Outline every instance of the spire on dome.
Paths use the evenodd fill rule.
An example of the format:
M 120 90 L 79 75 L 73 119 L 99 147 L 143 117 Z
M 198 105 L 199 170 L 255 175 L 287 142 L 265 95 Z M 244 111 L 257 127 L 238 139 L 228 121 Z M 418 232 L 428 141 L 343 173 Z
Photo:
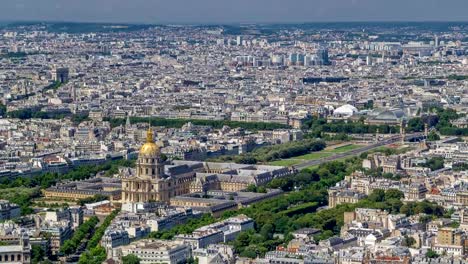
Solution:
M 150 126 L 147 131 L 146 140 L 147 143 L 154 143 L 153 136 L 153 132 Z

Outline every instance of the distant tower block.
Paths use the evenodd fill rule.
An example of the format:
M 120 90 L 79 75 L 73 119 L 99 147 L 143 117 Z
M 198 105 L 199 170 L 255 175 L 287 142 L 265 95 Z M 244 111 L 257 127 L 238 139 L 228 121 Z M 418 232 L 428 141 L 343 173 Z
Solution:
M 377 129 L 376 132 L 375 138 L 375 142 L 378 142 L 379 140 L 379 129 Z
M 52 78 L 55 82 L 58 82 L 63 83 L 68 82 L 69 78 L 69 69 L 67 68 L 56 68 L 54 67 L 51 72 Z
M 428 134 L 428 125 L 426 122 L 424 125 L 424 135 L 427 140 Z

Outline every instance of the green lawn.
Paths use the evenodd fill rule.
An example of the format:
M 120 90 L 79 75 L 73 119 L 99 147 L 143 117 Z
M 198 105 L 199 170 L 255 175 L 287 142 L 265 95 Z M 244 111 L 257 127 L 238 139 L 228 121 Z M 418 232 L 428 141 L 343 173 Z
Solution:
M 321 152 L 314 152 L 304 155 L 296 157 L 294 157 L 294 159 L 307 160 L 314 160 L 322 158 L 331 156 L 333 154 L 323 151 L 319 151 Z
M 268 163 L 269 165 L 282 166 L 292 166 L 298 164 L 302 162 L 311 160 L 315 160 L 331 156 L 339 153 L 343 153 L 362 147 L 362 145 L 350 144 L 346 145 L 344 145 L 336 148 L 323 150 L 318 152 L 314 152 L 300 156 L 294 157 L 288 159 L 273 161 Z
M 0 190 L 0 199 L 9 200 L 14 199 L 12 198 L 16 197 L 23 195 L 28 195 L 28 196 L 32 195 L 37 192 L 38 192 L 38 188 L 17 187 L 16 187 L 14 188 L 8 188 Z
M 304 168 L 306 169 L 313 170 L 319 167 L 319 165 L 313 165 L 315 166 L 311 166 Z
M 329 153 L 321 151 L 319 152 L 313 152 L 305 155 L 299 156 L 293 158 L 280 160 L 274 161 L 268 163 L 269 165 L 282 166 L 290 166 L 295 165 L 307 160 L 314 160 L 326 157 L 333 155 L 333 153 Z
M 348 144 L 350 145 L 347 145 L 341 146 L 330 150 L 326 150 L 329 152 L 336 153 L 342 153 L 346 152 L 362 147 L 362 145 Z
M 281 160 L 273 161 L 268 163 L 269 165 L 278 166 L 290 166 L 298 164 L 302 162 L 302 160 L 296 159 L 284 159 L 286 160 Z

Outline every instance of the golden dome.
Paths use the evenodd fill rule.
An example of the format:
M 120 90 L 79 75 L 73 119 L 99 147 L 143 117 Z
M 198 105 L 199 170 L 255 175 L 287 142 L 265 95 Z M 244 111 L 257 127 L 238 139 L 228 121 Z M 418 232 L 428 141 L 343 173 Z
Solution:
M 160 154 L 160 149 L 158 145 L 154 142 L 153 137 L 153 133 L 151 129 L 149 128 L 147 132 L 146 143 L 140 148 L 139 155 L 152 156 L 156 156 Z

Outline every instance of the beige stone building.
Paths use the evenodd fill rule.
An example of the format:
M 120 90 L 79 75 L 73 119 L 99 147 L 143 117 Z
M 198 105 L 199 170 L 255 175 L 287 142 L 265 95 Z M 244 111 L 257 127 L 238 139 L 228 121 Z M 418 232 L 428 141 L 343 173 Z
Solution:
M 169 203 L 173 197 L 179 196 L 191 193 L 205 193 L 210 190 L 219 190 L 229 192 L 237 192 L 245 189 L 250 185 L 260 186 L 266 184 L 275 178 L 291 175 L 295 172 L 286 167 L 228 163 L 219 163 L 192 161 L 166 161 L 162 160 L 159 146 L 153 141 L 153 134 L 150 129 L 147 133 L 146 143 L 141 147 L 136 165 L 136 171 L 130 176 L 126 177 L 122 177 L 122 187 L 121 200 L 122 204 L 129 203 L 140 203 L 152 201 L 157 201 Z
M 340 204 L 350 203 L 353 204 L 358 202 L 363 199 L 367 197 L 366 195 L 354 191 L 348 190 L 338 190 L 334 188 L 330 188 L 328 191 L 329 196 L 328 199 L 328 204 L 329 208 L 333 208 Z
M 133 202 L 141 202 L 158 201 L 169 202 L 169 198 L 179 195 L 189 193 L 190 189 L 190 185 L 195 179 L 194 173 L 182 173 L 170 176 L 165 175 L 164 168 L 164 161 L 162 160 L 159 146 L 153 141 L 153 133 L 150 129 L 147 133 L 146 143 L 141 147 L 137 163 L 136 175 L 129 178 L 122 179 L 122 203 Z

